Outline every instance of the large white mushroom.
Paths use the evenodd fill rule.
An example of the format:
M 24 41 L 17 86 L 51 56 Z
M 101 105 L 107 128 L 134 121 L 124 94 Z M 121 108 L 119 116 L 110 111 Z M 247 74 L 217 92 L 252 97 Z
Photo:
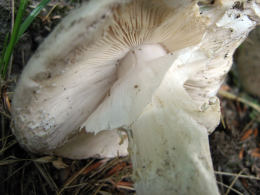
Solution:
M 215 95 L 232 63 L 232 56 L 234 51 L 259 21 L 260 9 L 257 1 L 211 0 L 196 1 L 190 0 L 92 0 L 67 16 L 39 47 L 26 66 L 18 83 L 13 101 L 12 113 L 14 120 L 14 127 L 13 131 L 21 145 L 32 152 L 51 154 L 78 159 L 93 157 L 111 157 L 127 155 L 129 150 L 133 162 L 135 186 L 138 194 L 218 194 L 209 150 L 208 133 L 213 131 L 219 122 L 220 115 L 219 100 Z

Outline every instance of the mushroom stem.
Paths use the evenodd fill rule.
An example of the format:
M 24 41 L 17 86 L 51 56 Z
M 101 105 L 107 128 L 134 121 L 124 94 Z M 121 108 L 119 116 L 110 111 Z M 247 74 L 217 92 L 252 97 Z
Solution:
M 153 100 L 153 104 L 148 107 L 146 111 L 132 127 L 132 136 L 129 134 L 129 143 L 131 157 L 133 162 L 135 186 L 138 194 L 185 194 L 191 194 L 210 195 L 218 194 L 218 190 L 216 185 L 209 148 L 207 130 L 193 119 L 186 111 L 175 105 L 163 107 L 161 100 L 158 98 Z
M 147 105 L 143 112 L 139 117 L 132 125 L 130 130 L 128 130 L 129 144 L 129 149 L 133 164 L 135 185 L 138 194 L 191 194 L 210 195 L 218 194 L 218 189 L 216 183 L 210 154 L 207 127 L 197 120 L 197 117 L 202 118 L 205 116 L 214 123 L 211 128 L 217 125 L 220 115 L 219 102 L 217 98 L 208 105 L 206 109 L 199 110 L 196 104 L 191 98 L 183 86 L 182 82 L 178 82 L 178 77 L 186 77 L 182 70 L 175 69 L 173 66 L 166 75 L 164 80 L 159 88 L 155 93 L 150 104 Z
M 166 119 L 170 117 L 163 113 L 160 117 L 156 116 L 156 121 L 160 119 L 160 123 L 150 121 L 149 119 L 145 119 L 139 122 L 134 128 L 132 140 L 130 145 L 133 165 L 135 171 L 134 173 L 135 187 L 137 191 L 137 194 L 149 195 L 156 194 L 188 194 L 213 195 L 218 194 L 218 190 L 215 179 L 210 154 L 208 142 L 208 135 L 206 131 L 193 121 L 191 122 L 185 113 L 179 114 L 176 111 L 175 116 L 170 116 L 173 123 L 169 123 Z M 159 126 L 161 122 L 168 125 L 163 127 Z

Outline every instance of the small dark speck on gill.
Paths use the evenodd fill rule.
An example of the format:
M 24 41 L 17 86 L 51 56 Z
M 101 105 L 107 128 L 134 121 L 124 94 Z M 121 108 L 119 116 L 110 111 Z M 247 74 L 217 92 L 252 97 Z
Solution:
M 228 53 L 226 53 L 224 57 L 225 58 L 229 57 L 228 56 Z
M 163 174 L 163 170 L 159 168 L 156 170 L 156 172 L 158 176 L 162 176 Z
M 138 88 L 138 85 L 134 85 L 134 88 Z

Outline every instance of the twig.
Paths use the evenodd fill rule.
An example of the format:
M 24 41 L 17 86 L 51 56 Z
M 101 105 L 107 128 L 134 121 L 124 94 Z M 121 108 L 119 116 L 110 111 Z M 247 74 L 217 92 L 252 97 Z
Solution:
M 231 188 L 229 189 L 236 193 L 240 195 L 243 195 L 243 193 L 242 193 L 237 190 L 233 188 Z M 227 188 L 229 188 L 229 186 L 221 182 L 217 181 L 217 183 Z
M 259 180 L 260 182 L 260 177 L 250 176 L 246 175 L 242 175 L 231 173 L 225 172 L 215 171 L 215 174 L 219 175 L 223 175 L 237 177 L 238 175 L 239 178 L 243 178 L 250 179 Z
M 58 188 L 56 184 L 52 178 L 47 171 L 40 166 L 37 162 L 33 162 L 36 167 L 42 176 L 48 184 L 51 189 L 57 192 L 58 190 Z
M 29 161 L 27 162 L 26 162 L 20 167 L 14 171 L 13 171 L 11 175 L 10 175 L 2 181 L 0 183 L 1 184 L 7 181 L 17 173 L 32 162 Z
M 135 189 L 134 188 L 130 186 L 118 185 L 116 187 L 121 189 L 132 190 L 130 191 L 135 191 Z
M 0 138 L 0 142 L 4 140 L 8 139 L 8 138 L 13 136 L 13 134 L 10 134 L 10 135 L 3 137 Z
M 224 129 L 226 129 L 226 126 L 223 114 L 221 114 L 220 118 L 221 116 L 221 123 Z
M 97 195 L 100 191 L 104 184 L 101 184 L 98 188 L 93 195 Z
M 239 173 L 234 179 L 228 188 L 225 194 L 226 195 L 228 195 L 230 193 L 231 189 L 238 179 L 241 174 L 242 174 L 244 170 L 241 170 Z
M 69 185 L 80 175 L 86 170 L 86 168 L 90 166 L 94 161 L 95 160 L 91 160 L 90 162 L 77 172 L 69 178 L 62 188 L 61 188 L 57 194 L 59 195 L 62 194 L 63 191 L 67 188 L 68 188 Z
M 14 0 L 11 0 L 12 16 L 11 19 L 11 32 L 13 32 L 14 22 L 14 15 L 15 17 L 14 12 Z
M 49 20 L 48 19 L 50 15 L 53 11 L 58 5 L 59 4 L 54 4 L 50 10 L 47 14 L 43 19 L 43 21 Z
M 1 137 L 5 137 L 5 119 L 3 115 L 1 115 Z M 4 146 L 5 148 L 6 142 L 7 141 L 3 141 L 2 145 L 2 149 L 0 150 L 3 150 Z
M 15 140 L 13 140 L 9 142 L 7 146 L 7 144 L 3 144 L 2 149 L 0 151 L 0 156 L 2 154 L 7 150 L 16 144 L 17 144 L 17 141 Z
M 83 186 L 88 185 L 91 183 L 87 182 L 82 183 L 73 185 L 68 185 L 70 186 L 65 187 L 65 189 L 70 189 L 78 187 L 85 187 Z M 59 191 L 58 194 L 60 193 Z
M 254 109 L 258 112 L 260 113 L 260 106 L 257 104 L 245 99 L 241 97 L 239 97 L 229 92 L 223 90 L 219 90 L 218 94 L 223 97 L 226 98 L 233 100 L 235 100 L 245 104 Z
M 0 111 L 0 115 L 2 115 L 9 119 L 11 119 L 11 116 L 8 114 L 4 112 Z
M 11 26 L 11 31 L 9 32 L 13 32 L 14 24 L 15 13 L 14 15 L 15 9 L 14 0 L 11 0 L 12 13 Z M 13 54 L 11 54 L 11 55 L 8 67 L 8 74 L 7 78 L 10 78 L 12 67 L 13 58 Z
M 253 119 L 247 124 L 246 125 L 241 132 L 242 135 L 246 130 L 248 130 L 250 127 L 251 126 L 254 124 L 255 120 L 255 118 Z
M 218 175 L 218 179 L 219 178 L 221 183 L 223 183 L 223 176 L 222 175 Z M 221 194 L 224 194 L 224 186 L 222 185 L 220 186 Z M 221 169 L 221 168 L 219 165 L 218 168 L 219 172 Z

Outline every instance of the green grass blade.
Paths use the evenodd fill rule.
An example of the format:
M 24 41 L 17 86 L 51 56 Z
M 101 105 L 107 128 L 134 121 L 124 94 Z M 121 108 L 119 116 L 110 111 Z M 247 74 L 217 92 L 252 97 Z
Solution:
M 19 39 L 27 29 L 40 12 L 50 1 L 51 0 L 45 0 L 41 1 L 42 2 L 38 4 L 38 5 L 30 14 L 21 25 L 19 29 L 18 37 L 18 41 Z
M 6 77 L 6 75 L 10 58 L 12 54 L 15 44 L 16 43 L 19 30 L 20 25 L 22 20 L 23 15 L 27 5 L 28 1 L 29 0 L 20 0 L 19 8 L 15 19 L 13 31 L 10 38 L 10 41 L 6 49 L 3 59 L 2 63 L 0 65 L 1 75 L 4 80 Z
M 9 37 L 9 33 L 7 33 L 5 37 L 2 50 L 1 54 L 0 63 L 0 72 L 2 72 L 2 66 L 1 66 L 3 62 L 4 54 L 5 54 L 8 43 Z
M 8 45 L 3 47 L 3 51 L 2 53 L 3 55 L 0 60 L 0 73 L 3 80 L 6 76 L 7 71 L 10 58 L 13 52 L 13 50 L 16 44 L 19 40 L 20 38 L 40 12 L 50 1 L 51 0 L 42 0 L 38 5 L 30 14 L 25 20 L 22 24 L 22 18 L 26 8 L 28 1 L 29 0 L 20 0 L 19 8 L 16 17 L 12 34 L 11 35 L 10 41 Z

